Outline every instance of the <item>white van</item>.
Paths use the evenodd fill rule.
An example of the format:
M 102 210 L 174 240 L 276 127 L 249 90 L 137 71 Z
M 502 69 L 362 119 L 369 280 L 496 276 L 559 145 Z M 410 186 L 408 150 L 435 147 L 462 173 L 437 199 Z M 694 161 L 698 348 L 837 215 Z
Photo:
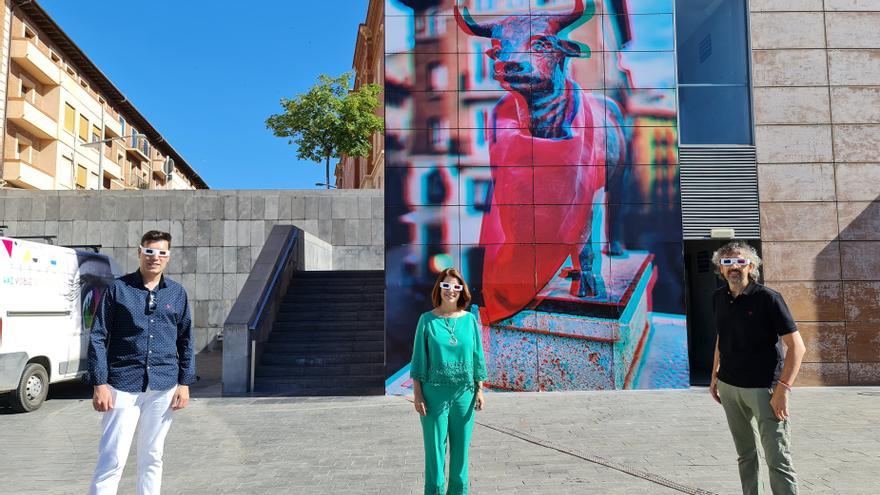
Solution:
M 104 291 L 118 272 L 109 257 L 101 254 L 8 237 L 0 237 L 0 394 L 7 393 L 10 406 L 16 411 L 25 412 L 37 409 L 46 398 L 51 383 L 80 378 L 87 372 L 87 354 L 90 331 L 94 322 L 94 317 Z

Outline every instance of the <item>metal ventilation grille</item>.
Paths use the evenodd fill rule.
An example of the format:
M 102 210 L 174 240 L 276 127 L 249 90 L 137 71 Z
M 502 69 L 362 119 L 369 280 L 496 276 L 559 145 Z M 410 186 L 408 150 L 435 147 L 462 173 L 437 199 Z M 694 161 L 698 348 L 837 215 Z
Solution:
M 682 211 L 684 239 L 709 239 L 711 228 L 733 228 L 738 239 L 760 239 L 760 225 L 756 157 L 756 149 L 752 146 L 723 147 L 709 146 L 691 147 L 683 146 L 679 148 Z

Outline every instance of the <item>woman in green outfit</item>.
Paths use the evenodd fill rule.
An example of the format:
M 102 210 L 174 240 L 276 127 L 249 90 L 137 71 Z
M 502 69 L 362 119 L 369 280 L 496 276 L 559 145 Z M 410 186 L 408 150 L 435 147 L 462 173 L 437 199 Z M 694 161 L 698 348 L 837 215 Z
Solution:
M 454 269 L 446 269 L 439 275 L 432 292 L 433 310 L 421 315 L 416 331 L 410 373 L 414 386 L 414 405 L 421 418 L 425 452 L 425 495 L 453 495 L 468 494 L 468 451 L 474 419 L 474 411 L 483 409 L 485 402 L 481 385 L 487 375 L 479 325 L 474 315 L 466 311 L 471 299 L 469 288 L 458 271 Z M 450 457 L 448 490 L 444 492 L 444 469 L 447 440 L 449 445 Z

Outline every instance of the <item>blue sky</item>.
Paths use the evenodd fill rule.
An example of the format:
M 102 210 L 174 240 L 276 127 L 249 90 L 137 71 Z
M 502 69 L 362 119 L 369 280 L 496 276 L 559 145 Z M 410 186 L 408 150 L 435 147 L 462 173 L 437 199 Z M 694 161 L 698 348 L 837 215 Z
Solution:
M 322 72 L 334 76 L 351 69 L 358 24 L 365 20 L 368 0 L 293 1 L 263 0 L 242 3 L 225 0 L 153 0 L 149 2 L 38 0 L 47 12 L 207 182 L 212 189 L 309 189 L 324 178 L 324 165 L 297 160 L 294 147 L 265 128 L 264 119 L 280 110 L 279 99 L 305 92 Z

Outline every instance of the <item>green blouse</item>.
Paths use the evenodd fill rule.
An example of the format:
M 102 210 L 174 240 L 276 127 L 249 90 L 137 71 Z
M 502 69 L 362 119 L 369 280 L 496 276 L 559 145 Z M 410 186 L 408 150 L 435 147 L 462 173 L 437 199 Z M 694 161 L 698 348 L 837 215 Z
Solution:
M 422 314 L 417 325 L 410 371 L 410 377 L 424 384 L 437 385 L 463 385 L 472 389 L 476 382 L 483 381 L 487 378 L 486 364 L 483 353 L 481 333 L 475 315 L 468 313 L 458 318 L 441 318 L 429 311 Z

